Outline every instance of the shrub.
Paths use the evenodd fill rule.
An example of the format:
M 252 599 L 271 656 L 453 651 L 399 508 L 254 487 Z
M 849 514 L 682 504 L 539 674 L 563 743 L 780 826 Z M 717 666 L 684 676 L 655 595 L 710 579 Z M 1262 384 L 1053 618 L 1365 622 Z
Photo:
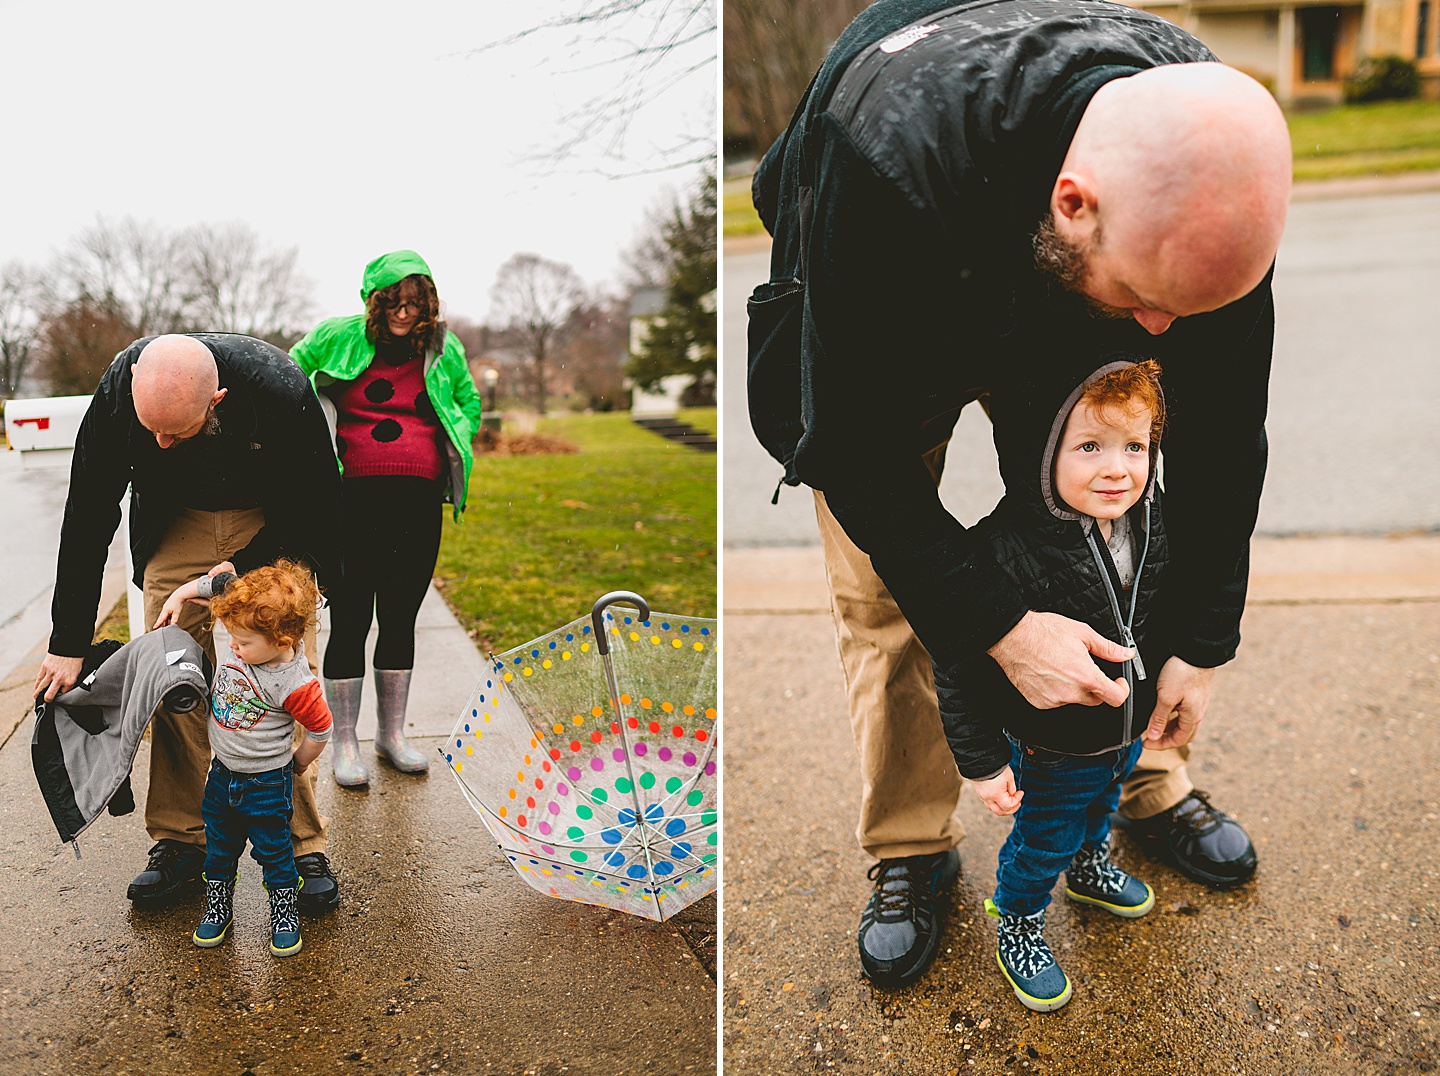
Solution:
M 1350 103 L 1356 103 L 1395 99 L 1408 99 L 1418 96 L 1420 85 L 1420 74 L 1415 63 L 1397 55 L 1366 58 L 1358 65 L 1355 74 L 1345 80 L 1343 90 L 1345 100 Z

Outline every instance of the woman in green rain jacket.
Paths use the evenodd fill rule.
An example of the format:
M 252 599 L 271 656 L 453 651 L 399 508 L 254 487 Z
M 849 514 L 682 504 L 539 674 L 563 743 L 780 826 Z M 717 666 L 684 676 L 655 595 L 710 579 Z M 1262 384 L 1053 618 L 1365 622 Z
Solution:
M 325 320 L 297 344 L 290 354 L 310 377 L 331 424 L 344 477 L 337 542 L 343 551 L 343 581 L 329 593 L 332 626 L 323 664 L 324 687 L 334 720 L 334 774 L 338 785 L 354 787 L 368 784 L 369 773 L 359 755 L 356 732 L 365 669 L 364 646 L 373 616 L 379 619 L 379 636 L 372 659 L 377 695 L 377 753 L 405 773 L 424 773 L 428 761 L 404 736 L 405 711 L 414 659 L 415 621 L 438 555 L 443 501 L 451 501 L 457 522 L 464 508 L 473 456 L 471 445 L 480 421 L 481 403 L 460 341 L 445 327 L 431 270 L 415 251 L 402 250 L 381 256 L 365 267 L 361 291 L 365 313 Z

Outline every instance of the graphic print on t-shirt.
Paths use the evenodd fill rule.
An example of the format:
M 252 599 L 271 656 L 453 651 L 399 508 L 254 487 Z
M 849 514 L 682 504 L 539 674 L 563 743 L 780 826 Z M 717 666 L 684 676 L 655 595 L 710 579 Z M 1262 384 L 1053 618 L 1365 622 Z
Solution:
M 213 718 L 223 729 L 251 730 L 266 714 L 282 710 L 282 708 L 270 705 L 242 667 L 230 663 L 220 667 L 212 693 L 211 709 Z

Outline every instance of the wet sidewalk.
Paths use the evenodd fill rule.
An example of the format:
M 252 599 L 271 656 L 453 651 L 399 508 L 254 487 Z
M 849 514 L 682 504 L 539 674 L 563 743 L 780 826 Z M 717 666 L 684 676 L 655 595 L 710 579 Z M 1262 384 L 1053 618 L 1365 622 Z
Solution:
M 728 550 L 725 559 L 726 668 L 725 1063 L 726 1073 L 964 1074 L 1069 1073 L 1429 1073 L 1440 1062 L 1440 535 L 1393 538 L 1298 538 L 1257 540 L 1240 657 L 1217 676 L 1210 711 L 1190 762 L 1194 781 L 1248 828 L 1260 855 L 1258 877 L 1237 891 L 1216 894 L 1143 857 L 1119 834 L 1116 858 L 1155 886 L 1157 908 L 1140 921 L 1120 920 L 1058 900 L 1046 933 L 1075 985 L 1074 999 L 1057 1014 L 1035 1014 L 1021 1007 L 994 965 L 994 927 L 981 906 L 993 890 L 995 857 L 1010 825 L 964 796 L 963 872 L 953 891 L 955 905 L 937 962 L 916 986 L 892 995 L 873 990 L 860 975 L 854 933 L 871 885 L 853 833 L 859 785 L 818 548 Z
M 665 924 L 542 897 L 520 882 L 438 758 L 427 777 L 408 777 L 375 763 L 371 743 L 361 742 L 373 776 L 368 790 L 339 790 L 330 776 L 328 751 L 321 759 L 320 806 L 332 818 L 329 855 L 340 877 L 341 905 L 325 918 L 303 920 L 304 950 L 282 961 L 268 953 L 268 912 L 257 865 L 243 859 L 232 937 L 219 949 L 202 951 L 189 942 L 202 902 L 199 894 L 163 913 L 133 910 L 123 894 L 151 847 L 142 816 L 150 749 L 147 739 L 134 767 L 139 811 L 123 818 L 102 817 L 80 839 L 83 860 L 59 844 L 30 767 L 28 697 L 43 643 L 0 686 L 0 781 L 8 792 L 0 804 L 0 1073 L 107 1074 L 471 1073 L 557 1076 L 711 1073 L 716 1071 L 715 900 L 708 897 Z M 425 750 L 435 751 L 467 697 L 483 661 L 433 589 L 421 610 L 409 734 Z M 360 736 L 373 737 L 372 691 L 368 683 Z

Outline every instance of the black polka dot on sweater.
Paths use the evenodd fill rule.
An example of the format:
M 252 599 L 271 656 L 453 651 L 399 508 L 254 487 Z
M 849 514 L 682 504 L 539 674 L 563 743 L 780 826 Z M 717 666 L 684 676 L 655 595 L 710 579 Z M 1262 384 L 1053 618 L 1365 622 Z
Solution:
M 371 436 L 375 441 L 383 443 L 393 442 L 401 436 L 402 430 L 400 423 L 392 419 L 384 419 L 375 425 L 371 432 Z
M 377 404 L 384 403 L 392 398 L 395 390 L 392 382 L 382 378 L 377 378 L 365 386 L 364 393 L 365 397 L 371 402 Z
M 433 424 L 438 422 L 438 416 L 428 395 L 428 391 L 423 389 L 414 399 L 414 408 L 417 415 L 428 423 Z
M 336 451 L 337 457 L 342 458 L 345 456 L 348 447 L 347 443 L 343 437 L 337 435 L 335 438 Z

